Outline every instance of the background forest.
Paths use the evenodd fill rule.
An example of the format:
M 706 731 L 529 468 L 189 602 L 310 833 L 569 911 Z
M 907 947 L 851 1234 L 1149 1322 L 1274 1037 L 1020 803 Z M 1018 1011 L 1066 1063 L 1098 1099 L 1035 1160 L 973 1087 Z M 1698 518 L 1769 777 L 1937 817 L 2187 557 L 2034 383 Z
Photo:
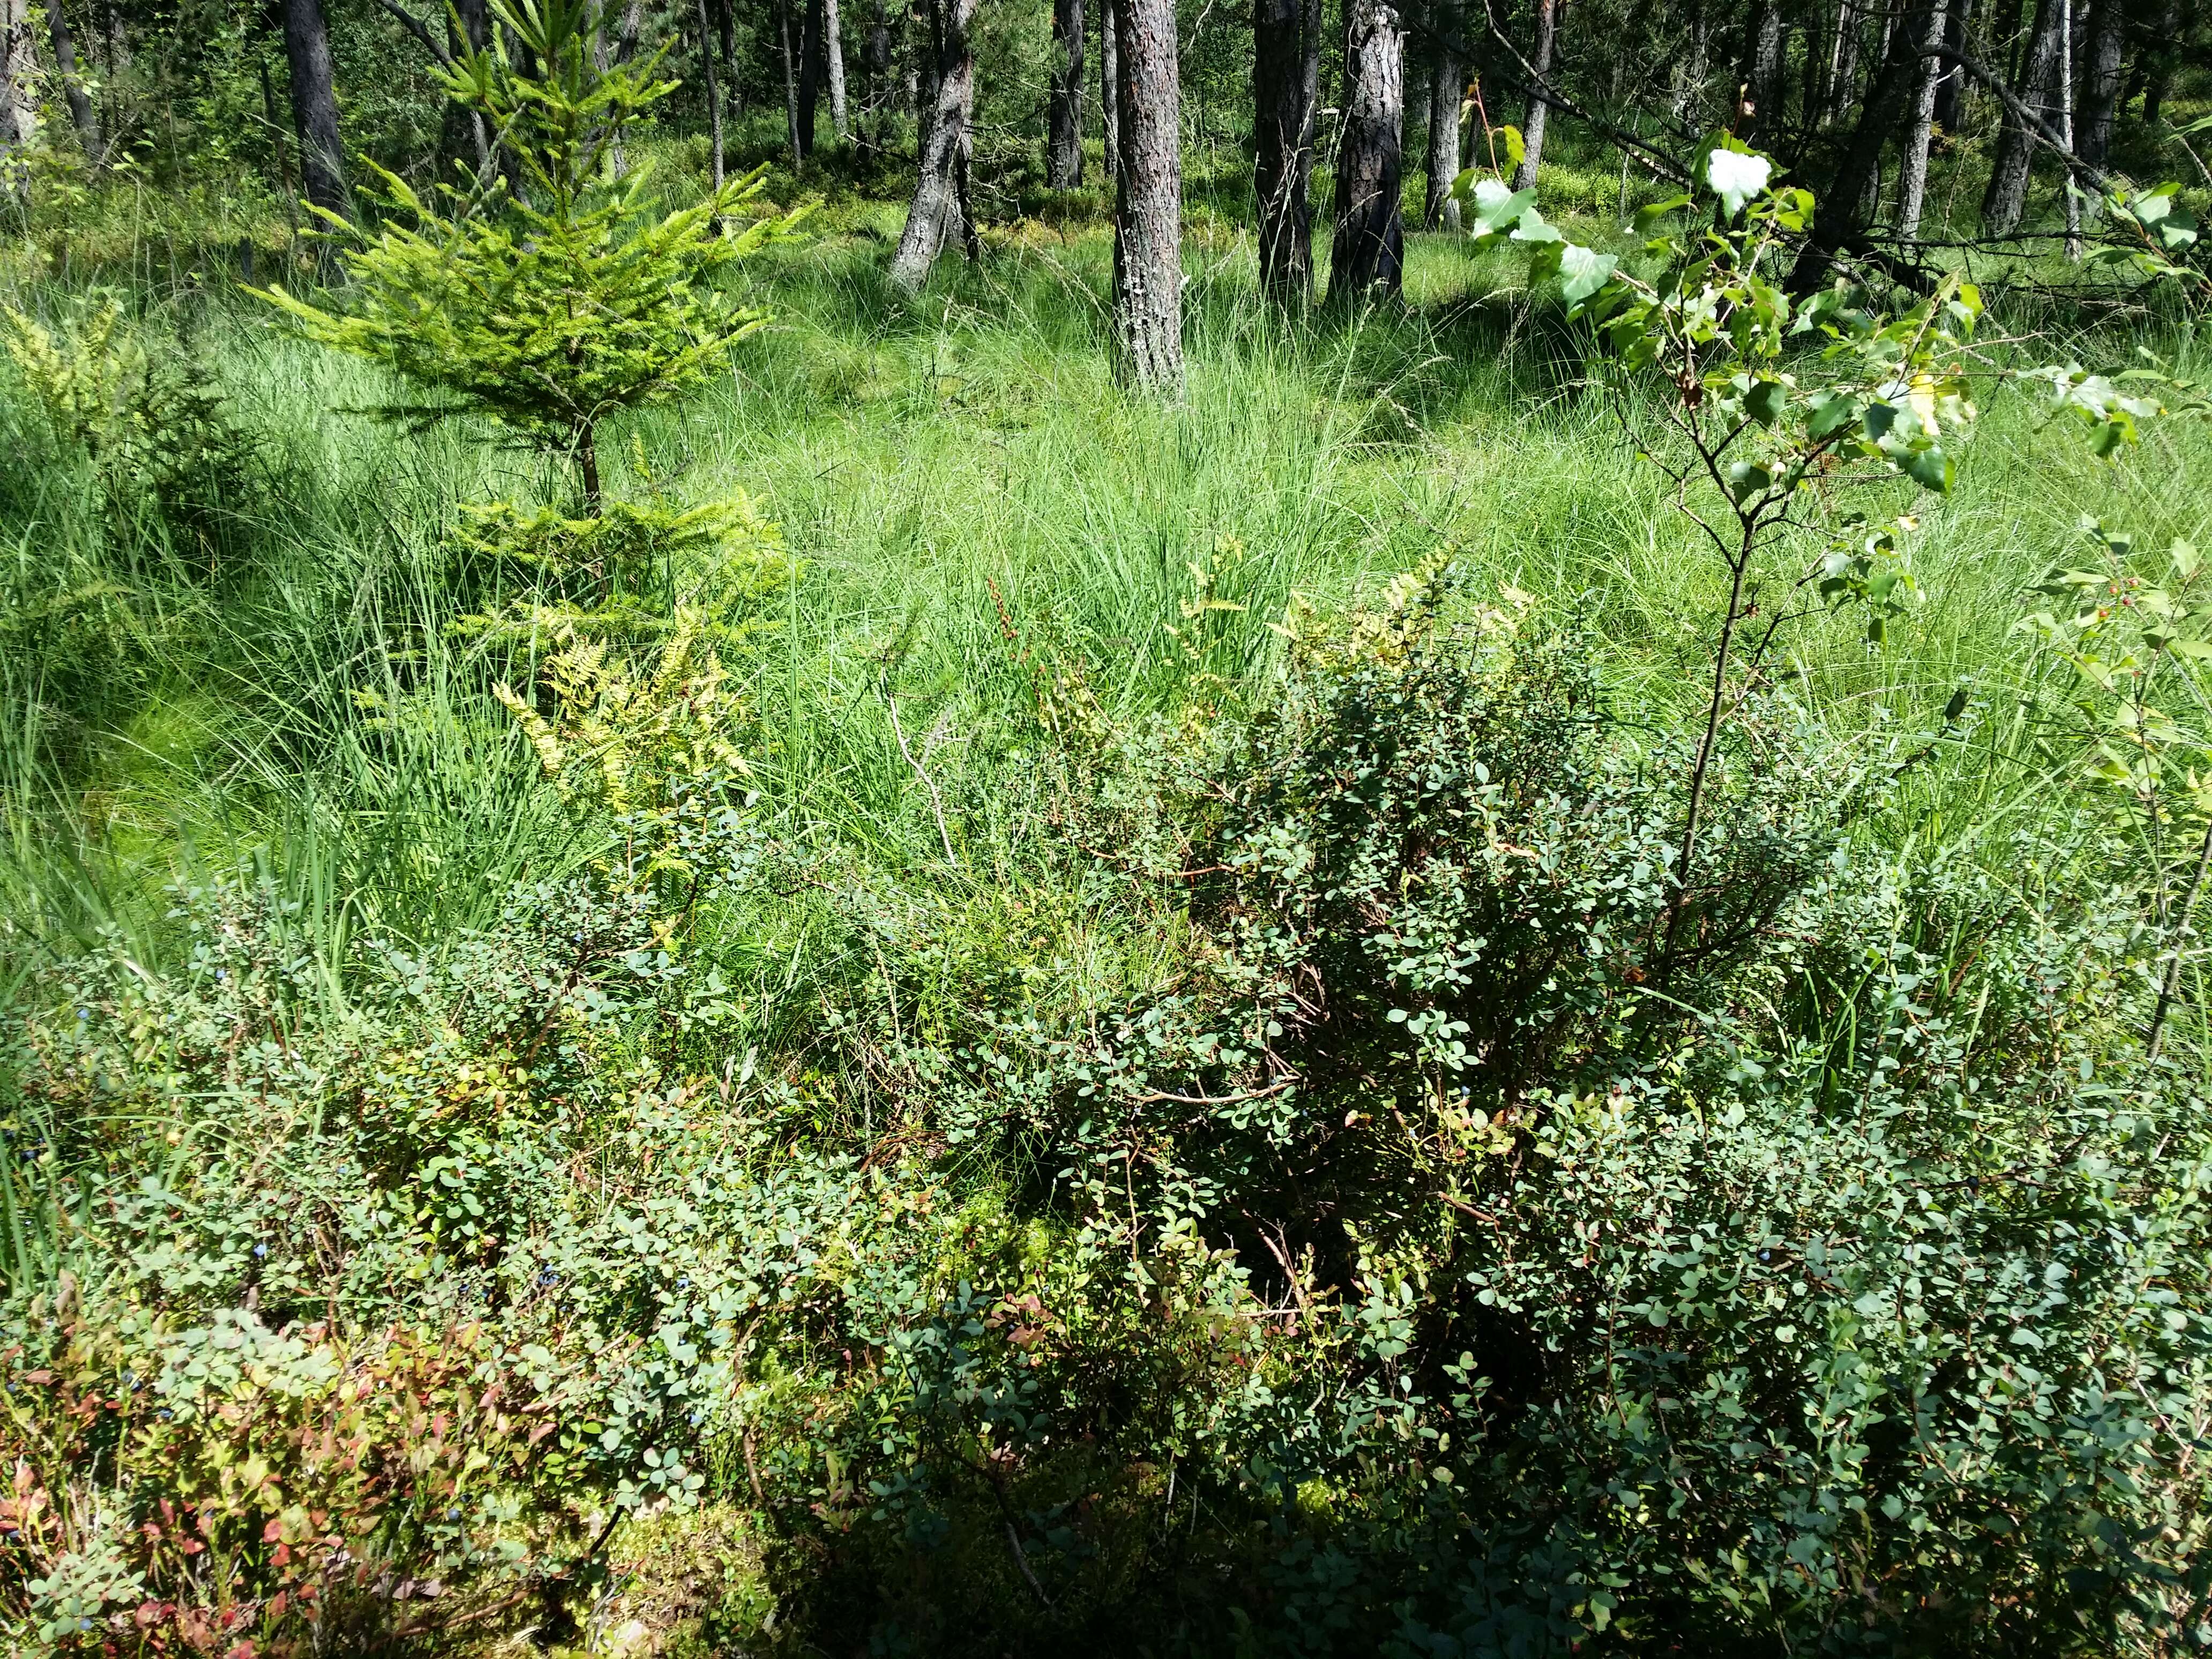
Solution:
M 2199 899 L 2212 865 L 2212 441 L 2203 379 L 2212 83 L 2196 0 L 1489 1 L 936 0 L 0 0 L 0 1623 L 11 1652 L 95 1654 L 2179 1654 L 2212 1650 L 2212 1042 Z

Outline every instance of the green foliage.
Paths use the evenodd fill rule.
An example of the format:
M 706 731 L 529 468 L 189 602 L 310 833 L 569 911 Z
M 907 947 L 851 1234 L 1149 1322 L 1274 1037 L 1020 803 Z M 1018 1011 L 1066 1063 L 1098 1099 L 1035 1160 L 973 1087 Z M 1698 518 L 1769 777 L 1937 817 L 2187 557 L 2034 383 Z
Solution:
M 708 279 L 795 229 L 804 209 L 736 230 L 724 224 L 760 193 L 761 173 L 732 182 L 707 200 L 653 218 L 647 210 L 645 169 L 605 182 L 623 131 L 675 87 L 653 76 L 659 56 L 599 69 L 590 48 L 599 11 L 586 0 L 523 0 L 495 9 L 501 26 L 495 47 L 462 58 L 441 79 L 448 94 L 486 123 L 516 171 L 509 191 L 486 177 L 470 192 L 440 185 L 446 206 L 379 169 L 389 205 L 410 222 L 389 224 L 347 262 L 362 297 L 358 311 L 334 313 L 276 288 L 263 292 L 317 341 L 384 363 L 444 401 L 391 412 L 428 420 L 461 411 L 486 415 L 539 444 L 576 459 L 588 508 L 599 506 L 596 428 L 611 414 L 673 398 L 718 369 L 732 347 L 765 324 L 763 313 L 733 305 Z

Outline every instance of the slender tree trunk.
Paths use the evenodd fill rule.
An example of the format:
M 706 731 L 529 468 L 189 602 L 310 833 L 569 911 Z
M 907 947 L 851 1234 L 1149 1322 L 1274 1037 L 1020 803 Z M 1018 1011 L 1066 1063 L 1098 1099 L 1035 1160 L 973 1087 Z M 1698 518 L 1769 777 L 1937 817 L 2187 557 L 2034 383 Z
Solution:
M 823 20 L 824 0 L 808 0 L 801 33 L 798 73 L 798 125 L 799 153 L 803 158 L 811 156 L 815 149 L 821 76 Z
M 1742 83 L 1750 116 L 1739 132 L 1747 141 L 1770 149 L 1779 129 L 1784 21 L 1780 0 L 1761 0 L 1753 16 L 1742 64 Z
M 343 214 L 348 202 L 326 23 L 320 0 L 285 0 L 285 35 L 295 133 L 300 143 L 304 192 L 312 205 L 331 213 Z
M 1459 205 L 1450 198 L 1449 191 L 1458 173 L 1462 66 L 1449 43 L 1458 38 L 1459 19 L 1450 0 L 1434 0 L 1435 53 L 1431 73 L 1425 165 L 1426 187 L 1423 221 L 1425 229 L 1459 229 Z
M 1522 125 L 1524 155 L 1512 181 L 1515 190 L 1532 188 L 1535 183 L 1540 160 L 1548 106 L 1536 91 L 1532 88 Z M 1561 0 L 1536 0 L 1536 33 L 1531 64 L 1540 76 L 1548 76 L 1552 65 Z
M 1180 91 L 1175 0 L 1108 0 L 1110 14 L 1115 14 L 1120 127 L 1115 242 L 1115 309 L 1123 374 L 1137 388 L 1168 398 L 1181 395 L 1184 377 L 1181 336 L 1180 173 Z
M 1360 298 L 1376 291 L 1395 297 L 1402 291 L 1403 239 L 1401 211 L 1403 41 L 1398 15 L 1387 0 L 1347 0 L 1346 51 L 1346 106 L 1338 155 L 1329 295 L 1332 302 Z M 1556 0 L 1540 0 L 1547 15 Z
M 2081 238 L 2081 204 L 2074 163 L 2075 134 L 2075 86 L 2074 76 L 2075 13 L 2072 0 L 2060 0 L 2059 91 L 2058 95 L 2059 138 L 2068 158 L 2062 187 L 2066 256 L 2078 262 L 2083 252 Z
M 2144 55 L 2147 60 L 2144 73 L 2142 119 L 2145 125 L 2155 129 L 2160 122 L 2163 104 L 2171 87 L 2183 26 L 2181 0 L 2164 0 L 2150 49 Z
M 888 118 L 890 72 L 893 59 L 891 31 L 885 0 L 874 0 L 873 15 L 867 38 L 866 58 L 867 72 L 866 144 L 872 152 L 879 153 L 884 149 L 884 128 Z
M 0 197 L 14 199 L 22 195 L 23 181 L 19 156 L 33 135 L 36 112 L 29 93 L 33 70 L 27 0 L 0 0 Z
M 728 115 L 733 120 L 743 117 L 742 92 L 738 71 L 735 40 L 733 0 L 710 0 L 720 80 Z
M 2037 140 L 2008 108 L 2002 125 L 1982 206 L 1983 226 L 1989 234 L 2004 235 L 2016 229 L 2023 213 Z M 2024 56 L 2024 69 L 2013 83 L 2021 102 L 2047 119 L 2056 94 L 2063 23 L 2061 0 L 2039 0 Z
M 2094 0 L 2089 13 L 2076 118 L 2076 154 L 2086 162 L 2101 167 L 2110 157 L 2112 131 L 2123 81 L 2123 67 L 2126 42 L 2126 13 L 2121 0 Z
M 78 66 L 74 41 L 61 0 L 45 0 L 56 70 L 77 137 L 88 159 L 96 165 L 101 157 L 101 143 L 96 114 Z
M 823 53 L 834 136 L 842 144 L 850 134 L 848 93 L 842 49 L 839 0 L 822 0 L 823 36 Z
M 1825 118 L 1830 125 L 1839 123 L 1848 112 L 1856 92 L 1860 31 L 1860 18 L 1855 0 L 1838 0 L 1837 25 Z
M 1101 102 L 1103 168 L 1109 180 L 1115 181 L 1117 191 L 1120 171 L 1121 109 L 1116 15 L 1113 0 L 1101 0 Z
M 1933 119 L 1946 134 L 1956 135 L 1962 130 L 1966 120 L 1968 78 L 1965 67 L 1953 58 L 1944 61 Z M 1974 15 L 1975 0 L 1953 0 L 1946 12 L 1945 40 L 1955 51 L 1966 51 Z
M 714 39 L 706 0 L 696 0 L 701 33 L 701 54 L 711 123 L 711 157 L 714 189 L 719 198 L 725 185 L 725 141 L 722 104 L 715 58 Z
M 1082 181 L 1082 109 L 1085 82 L 1085 21 L 1083 0 L 1054 0 L 1053 17 L 1055 52 L 1050 97 L 1047 171 L 1048 187 L 1058 191 L 1079 188 Z
M 1276 302 L 1297 308 L 1311 298 L 1311 213 L 1305 169 L 1301 167 L 1308 118 L 1304 90 L 1304 0 L 1255 0 L 1254 18 L 1255 185 L 1258 215 L 1258 246 L 1262 289 Z
M 935 96 L 925 103 L 923 128 L 918 146 L 917 180 L 905 226 L 890 270 L 891 281 L 909 293 L 920 290 L 945 244 L 957 237 L 973 252 L 972 229 L 967 222 L 964 200 L 964 155 L 972 106 L 973 60 L 969 38 L 976 0 L 944 0 L 932 8 L 936 15 L 929 68 Z
M 1889 46 L 1874 74 L 1860 117 L 1788 285 L 1793 292 L 1805 293 L 1826 283 L 1836 253 L 1862 243 L 1872 213 L 1869 199 L 1878 191 L 1884 149 L 1889 137 L 1898 131 L 1916 93 L 1924 83 L 1919 44 L 1929 39 L 1928 15 L 1934 0 L 1927 0 L 1906 14 L 1904 26 L 1892 30 Z
M 1938 51 L 1944 38 L 1947 18 L 1947 0 L 1933 0 L 1924 21 L 1923 54 L 1920 58 L 1900 167 L 1897 233 L 1903 238 L 1917 236 L 1923 208 L 1935 112 L 1945 64 Z
M 804 156 L 801 146 L 799 110 L 789 10 L 790 0 L 776 0 L 775 10 L 785 89 L 788 143 L 796 172 L 803 167 Z

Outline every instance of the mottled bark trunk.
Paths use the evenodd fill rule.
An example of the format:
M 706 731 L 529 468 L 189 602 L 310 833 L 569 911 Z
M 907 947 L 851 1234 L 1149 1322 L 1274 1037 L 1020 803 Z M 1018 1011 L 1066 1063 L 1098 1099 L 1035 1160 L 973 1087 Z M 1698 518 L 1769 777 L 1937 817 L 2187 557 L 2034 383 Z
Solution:
M 2094 0 L 2089 13 L 2075 122 L 2075 153 L 2085 161 L 2100 167 L 2107 161 L 2122 83 L 2127 20 L 2123 0 Z
M 2008 234 L 2017 228 L 2024 210 L 2037 138 L 2007 109 L 1982 206 L 1984 229 L 1995 235 Z M 2023 70 L 2013 85 L 2022 103 L 2048 120 L 2056 94 L 2063 22 L 2059 0 L 2039 0 L 2024 52 Z
M 849 126 L 848 96 L 842 49 L 839 0 L 822 0 L 823 34 L 823 54 L 833 131 L 836 139 L 842 143 L 848 137 Z
M 1541 96 L 1533 88 L 1522 125 L 1525 155 L 1512 180 L 1515 190 L 1534 187 L 1540 165 L 1548 107 Z M 1539 76 L 1548 76 L 1552 65 L 1561 0 L 1536 0 L 1536 34 L 1530 62 Z
M 1965 125 L 1969 79 L 1964 66 L 1954 57 L 1948 57 L 1942 64 L 1934 114 L 1935 124 L 1947 134 L 1956 135 Z M 1946 11 L 1945 41 L 1954 52 L 1966 50 L 1975 8 L 1975 0 L 1954 0 Z
M 1107 177 L 1118 186 L 1120 165 L 1121 110 L 1115 9 L 1113 0 L 1101 0 L 1101 104 L 1103 162 Z
M 1740 133 L 1748 143 L 1771 148 L 1780 124 L 1784 32 L 1784 17 L 1780 0 L 1762 0 L 1753 14 L 1741 70 L 1742 94 L 1748 107 Z
M 1258 246 L 1262 288 L 1271 299 L 1286 306 L 1301 307 L 1311 298 L 1311 215 L 1306 167 L 1301 166 L 1308 121 L 1304 78 L 1304 0 L 1254 0 L 1255 183 L 1258 216 Z
M 1180 88 L 1174 0 L 1107 0 L 1116 21 L 1119 166 L 1116 179 L 1114 309 L 1123 374 L 1137 388 L 1169 398 L 1181 394 L 1184 376 L 1180 325 Z
M 1085 17 L 1082 0 L 1054 0 L 1054 58 L 1048 118 L 1047 179 L 1048 188 L 1066 191 L 1079 187 L 1082 181 L 1082 123 L 1085 81 Z
M 1837 31 L 1832 46 L 1832 65 L 1823 118 L 1831 124 L 1840 122 L 1847 115 L 1856 94 L 1861 21 L 1855 0 L 1838 0 L 1837 13 Z
M 1401 213 L 1403 38 L 1397 13 L 1387 0 L 1346 0 L 1346 92 L 1342 135 L 1339 144 L 1329 295 L 1332 301 L 1357 300 L 1376 291 L 1393 297 L 1402 292 L 1403 235 Z
M 865 57 L 866 77 L 863 118 L 860 128 L 862 145 L 871 153 L 880 153 L 884 148 L 884 135 L 890 100 L 890 74 L 893 59 L 891 28 L 885 0 L 874 0 L 873 15 L 866 39 Z
M 796 171 L 802 164 L 799 113 L 793 40 L 789 10 L 790 0 L 776 0 L 775 16 L 784 83 L 788 145 Z
M 711 161 L 714 188 L 718 197 L 725 185 L 725 140 L 722 105 L 715 57 L 714 33 L 706 0 L 696 0 L 701 33 L 701 53 L 711 126 Z
M 1425 164 L 1426 188 L 1423 220 L 1425 229 L 1458 229 L 1460 210 L 1449 193 L 1458 173 L 1462 66 L 1449 43 L 1459 39 L 1459 17 L 1451 0 L 1434 0 L 1434 60 L 1431 70 Z
M 1899 201 L 1896 224 L 1899 235 L 1908 239 L 1917 234 L 1924 203 L 1929 153 L 1939 88 L 1946 67 L 1939 50 L 1946 34 L 1947 0 L 1932 0 L 1920 37 L 1923 50 L 1917 70 L 1899 172 Z
M 96 164 L 101 157 L 101 145 L 97 118 L 80 70 L 72 34 L 60 0 L 45 0 L 55 67 L 74 128 L 87 157 Z
M 920 289 L 937 258 L 948 242 L 960 240 L 973 256 L 975 243 L 966 210 L 965 165 L 972 103 L 973 58 L 969 40 L 976 0 L 945 0 L 935 5 L 927 78 L 934 84 L 934 97 L 925 100 L 923 124 L 918 146 L 917 179 L 905 227 L 890 270 L 891 281 L 909 293 Z
M 1893 29 L 1889 47 L 1875 70 L 1857 123 L 1788 283 L 1792 291 L 1803 293 L 1826 283 L 1836 253 L 1863 244 L 1880 180 L 1884 149 L 1889 137 L 1898 131 L 1917 89 L 1923 84 L 1920 44 L 1928 38 L 1927 3 L 1906 12 L 1903 27 Z
M 2164 0 L 2154 30 L 2153 41 L 2145 55 L 2142 119 L 2145 125 L 2155 129 L 2161 120 L 2163 105 L 2172 84 L 2183 27 L 2181 0 Z
M 286 0 L 284 23 L 295 131 L 300 145 L 304 194 L 312 204 L 328 212 L 343 214 L 348 202 L 326 23 L 320 0 Z
M 744 112 L 741 84 L 738 70 L 735 41 L 733 0 L 710 0 L 723 94 L 729 116 L 733 119 L 741 118 Z
M 801 32 L 798 70 L 797 105 L 799 154 L 802 159 L 811 156 L 815 148 L 821 77 L 823 13 L 824 0 L 808 0 Z
M 11 198 L 20 196 L 23 186 L 19 154 L 33 137 L 35 116 L 29 88 L 33 70 L 27 0 L 0 0 L 0 195 Z

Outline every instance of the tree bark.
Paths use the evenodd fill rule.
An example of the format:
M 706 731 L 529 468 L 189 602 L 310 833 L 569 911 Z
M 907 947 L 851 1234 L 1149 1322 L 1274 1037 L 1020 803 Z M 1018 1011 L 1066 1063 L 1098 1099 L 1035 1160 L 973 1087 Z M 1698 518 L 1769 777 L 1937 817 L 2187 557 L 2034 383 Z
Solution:
M 2075 123 L 2075 153 L 2084 161 L 2100 167 L 2109 160 L 2113 128 L 2122 85 L 2128 18 L 2122 0 L 2094 0 L 2087 22 L 2087 39 L 2083 58 Z
M 284 27 L 295 128 L 300 145 L 304 194 L 313 206 L 331 213 L 343 214 L 348 202 L 326 23 L 320 0 L 285 0 Z
M 1431 72 L 1425 165 L 1426 189 L 1423 218 L 1424 229 L 1458 229 L 1459 209 L 1449 194 L 1458 172 L 1462 65 L 1450 44 L 1459 39 L 1459 21 L 1450 0 L 1434 0 L 1434 60 Z
M 1047 165 L 1047 186 L 1056 191 L 1070 191 L 1081 186 L 1083 165 L 1082 121 L 1085 79 L 1085 21 L 1083 0 L 1054 0 L 1053 18 L 1055 53 L 1050 98 Z
M 883 150 L 883 132 L 889 100 L 888 91 L 892 60 L 891 31 L 885 0 L 874 0 L 873 15 L 866 38 L 865 60 L 866 76 L 861 128 L 863 148 L 872 154 Z
M 1832 125 L 1840 121 L 1848 112 L 1856 92 L 1861 20 L 1854 0 L 1838 0 L 1837 30 L 1832 48 L 1832 64 L 1824 118 Z
M 1511 183 L 1516 190 L 1532 188 L 1535 184 L 1540 163 L 1548 106 L 1532 88 L 1522 125 L 1524 155 Z M 1536 33 L 1531 64 L 1539 76 L 1549 76 L 1555 45 L 1559 11 L 1563 0 L 1536 0 Z
M 1939 51 L 1946 36 L 1947 0 L 1931 0 L 1921 38 L 1923 49 L 1917 68 L 1917 82 L 1913 90 L 1909 122 L 1900 167 L 1897 230 L 1899 236 L 1911 239 L 1917 234 L 1924 203 L 1929 160 L 1940 83 L 1947 66 Z
M 61 84 L 72 124 L 87 158 L 96 165 L 101 158 L 101 143 L 96 115 L 78 65 L 72 33 L 68 24 L 61 0 L 45 0 L 57 75 Z
M 1963 64 L 1948 58 L 1943 64 L 1934 114 L 1935 124 L 1947 134 L 1956 135 L 1964 128 L 1967 112 L 1968 76 Z M 1975 0 L 1953 0 L 1946 12 L 1945 42 L 1955 51 L 1966 51 L 1975 9 Z
M 1101 101 L 1103 168 L 1109 179 L 1118 187 L 1120 168 L 1121 107 L 1115 11 L 1113 0 L 1101 0 Z
M 1156 395 L 1178 397 L 1185 381 L 1181 337 L 1180 174 L 1180 90 L 1175 0 L 1108 0 L 1110 15 L 1115 15 L 1120 136 L 1115 210 L 1115 310 L 1123 375 L 1132 385 Z
M 799 47 L 797 94 L 799 152 L 802 159 L 811 156 L 815 148 L 821 76 L 823 22 L 825 0 L 807 0 Z
M 923 125 L 918 144 L 917 180 L 904 229 L 890 273 L 894 284 L 910 293 L 920 289 L 947 241 L 962 240 L 972 258 L 976 248 L 965 200 L 965 155 L 972 106 L 973 59 L 969 40 L 976 0 L 945 0 L 936 5 L 929 64 L 934 95 L 925 102 Z
M 842 49 L 839 0 L 822 0 L 823 33 L 822 48 L 834 137 L 841 143 L 848 139 L 849 130 L 848 93 Z
M 1982 205 L 1983 228 L 1991 234 L 2007 235 L 2017 228 L 2024 210 L 2037 139 L 2008 107 Z M 2023 69 L 2014 86 L 2022 103 L 2047 120 L 2055 94 L 2063 30 L 2061 0 L 2039 0 L 2025 52 Z
M 2164 0 L 2150 49 L 2144 54 L 2148 61 L 2143 70 L 2142 121 L 2147 127 L 2156 128 L 2160 122 L 2163 104 L 2171 87 L 2183 28 L 2181 0 Z
M 729 116 L 732 120 L 743 117 L 743 100 L 736 57 L 733 0 L 710 0 L 721 83 Z
M 1308 120 L 1304 80 L 1304 0 L 1254 0 L 1255 184 L 1258 217 L 1258 245 L 1262 289 L 1273 301 L 1294 307 L 1304 305 L 1311 297 L 1311 215 L 1306 167 L 1302 166 Z
M 804 157 L 801 148 L 799 112 L 789 11 L 790 0 L 776 0 L 775 10 L 785 89 L 788 143 L 795 171 L 802 167 Z
M 1332 301 L 1355 300 L 1376 290 L 1394 297 L 1402 292 L 1403 234 L 1401 214 L 1403 42 L 1398 14 L 1387 0 L 1346 0 L 1346 102 L 1338 157 L 1329 296 Z M 1557 0 L 1539 0 L 1547 16 Z
M 714 188 L 718 198 L 725 185 L 725 140 L 722 105 L 715 58 L 714 36 L 706 0 L 696 0 L 701 33 L 701 54 L 711 123 L 711 161 Z
M 1781 0 L 1761 0 L 1753 15 L 1742 64 L 1742 87 L 1749 106 L 1748 118 L 1739 132 L 1747 141 L 1770 149 L 1780 125 L 1784 34 L 1784 19 Z
M 23 182 L 17 157 L 33 137 L 35 117 L 28 88 L 33 72 L 27 0 L 0 0 L 0 197 L 14 198 L 21 195 Z
M 1889 137 L 1897 131 L 1917 90 L 1925 83 L 1920 44 L 1929 39 L 1928 15 L 1935 0 L 1926 0 L 1905 15 L 1904 26 L 1891 30 L 1889 44 L 1870 83 L 1859 118 L 1788 283 L 1792 291 L 1803 294 L 1825 283 L 1837 252 L 1862 245 L 1871 216 L 1870 198 L 1879 185 L 1884 148 Z

